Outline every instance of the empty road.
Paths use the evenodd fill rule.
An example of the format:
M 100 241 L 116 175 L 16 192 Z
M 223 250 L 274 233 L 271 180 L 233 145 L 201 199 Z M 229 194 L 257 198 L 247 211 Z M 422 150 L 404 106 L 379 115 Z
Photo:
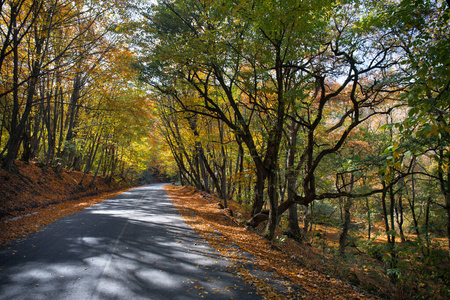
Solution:
M 80 212 L 63 218 L 45 227 L 43 231 L 32 234 L 22 241 L 0 249 L 0 299 L 125 299 L 261 299 L 250 286 L 245 285 L 240 279 L 227 272 L 227 267 L 231 264 L 186 224 L 160 185 L 151 185 L 130 190 Z

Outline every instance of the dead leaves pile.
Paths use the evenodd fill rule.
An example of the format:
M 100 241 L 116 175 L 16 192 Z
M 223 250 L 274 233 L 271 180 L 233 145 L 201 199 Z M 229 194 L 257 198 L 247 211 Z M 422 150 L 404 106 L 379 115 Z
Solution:
M 245 282 L 255 287 L 260 294 L 269 299 L 297 299 L 301 298 L 314 299 L 373 299 L 373 297 L 366 296 L 349 285 L 341 281 L 299 265 L 297 260 L 242 224 L 225 213 L 217 204 L 218 200 L 213 197 L 204 197 L 193 188 L 189 187 L 179 187 L 167 185 L 165 189 L 184 217 L 187 223 L 196 229 L 211 245 L 236 264 L 234 273 L 243 278 Z M 273 272 L 283 283 L 283 292 L 276 286 L 268 284 L 266 280 L 254 275 L 251 271 L 241 266 L 247 262 L 263 271 Z M 243 251 L 250 253 L 252 257 L 243 255 Z

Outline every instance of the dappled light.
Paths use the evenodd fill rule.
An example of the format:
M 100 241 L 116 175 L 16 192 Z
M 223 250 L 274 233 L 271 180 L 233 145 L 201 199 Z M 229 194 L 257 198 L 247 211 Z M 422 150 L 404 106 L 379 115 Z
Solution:
M 212 248 L 187 226 L 160 186 L 151 186 L 131 190 L 88 208 L 81 212 L 62 219 L 45 227 L 43 231 L 29 236 L 25 241 L 1 250 L 2 280 L 0 288 L 2 299 L 13 299 L 28 295 L 38 299 L 50 294 L 57 298 L 77 297 L 82 299 L 133 298 L 183 299 L 209 293 L 220 299 L 243 299 L 242 295 L 251 300 L 252 289 L 248 287 L 244 288 L 238 279 L 230 274 L 231 263 L 223 255 Z

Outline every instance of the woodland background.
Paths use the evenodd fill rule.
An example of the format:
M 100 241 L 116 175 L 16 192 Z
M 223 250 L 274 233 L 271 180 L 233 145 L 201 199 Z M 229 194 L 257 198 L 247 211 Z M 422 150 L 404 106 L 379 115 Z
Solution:
M 450 101 L 449 2 L 440 0 L 366 1 L 287 1 L 268 0 L 240 1 L 177 0 L 157 2 L 131 1 L 0 0 L 0 154 L 3 169 L 17 173 L 16 161 L 21 160 L 60 172 L 67 170 L 82 171 L 93 183 L 99 175 L 109 181 L 144 182 L 160 174 L 171 180 L 217 195 L 225 206 L 239 204 L 243 222 L 260 231 L 267 239 L 280 244 L 290 238 L 338 263 L 340 268 L 357 268 L 386 280 L 391 287 L 402 287 L 418 297 L 447 297 L 449 292 L 450 218 Z M 82 186 L 86 177 L 82 176 L 78 183 Z M 348 279 L 355 274 L 344 272 Z

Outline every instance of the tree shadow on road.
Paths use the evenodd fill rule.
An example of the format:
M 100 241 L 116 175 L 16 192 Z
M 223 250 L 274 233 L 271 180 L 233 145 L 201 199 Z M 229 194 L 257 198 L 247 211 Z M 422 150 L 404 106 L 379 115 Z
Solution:
M 0 256 L 0 299 L 50 299 L 106 299 L 188 299 L 204 297 L 214 299 L 261 299 L 254 290 L 229 273 L 230 262 L 202 239 L 199 235 L 187 226 L 178 212 L 159 185 L 151 185 L 126 192 L 83 211 L 63 218 L 45 227 L 43 231 L 31 235 L 25 240 L 9 248 L 1 248 Z

